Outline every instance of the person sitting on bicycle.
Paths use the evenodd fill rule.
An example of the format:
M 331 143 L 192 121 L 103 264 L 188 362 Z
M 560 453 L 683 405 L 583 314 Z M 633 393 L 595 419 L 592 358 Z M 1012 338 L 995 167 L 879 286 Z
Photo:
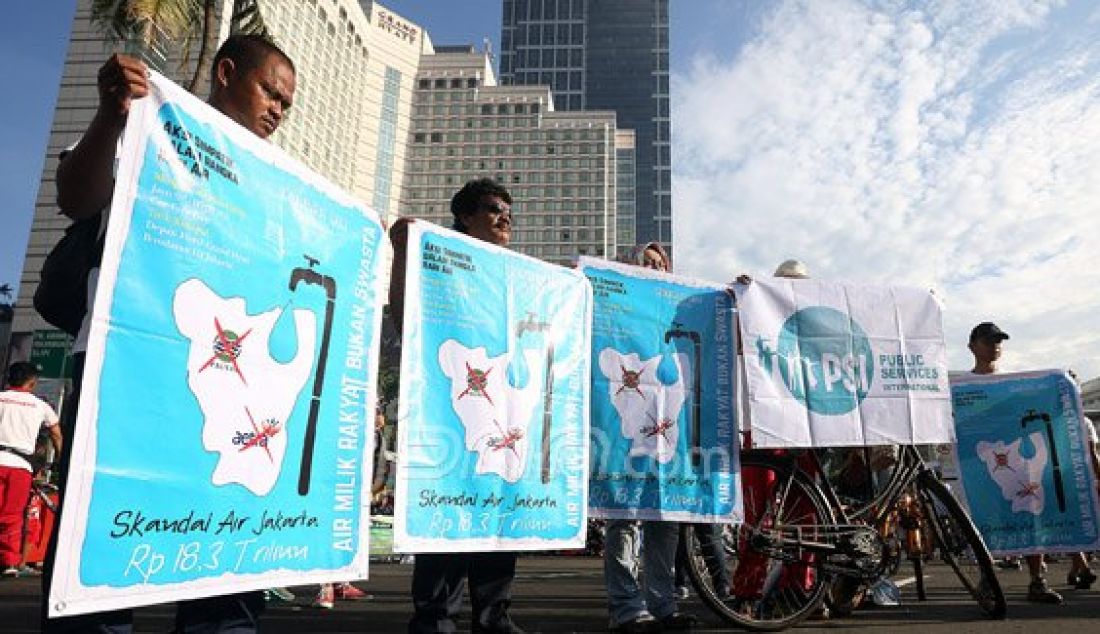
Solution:
M 18 577 L 23 555 L 23 533 L 24 511 L 29 499 L 33 473 L 31 461 L 40 429 L 45 428 L 56 451 L 61 452 L 62 440 L 58 417 L 53 408 L 33 394 L 39 375 L 38 367 L 31 363 L 17 362 L 10 367 L 7 376 L 8 389 L 0 393 L 0 568 L 4 577 Z
M 864 449 L 860 447 L 840 448 L 822 453 L 832 458 L 830 462 L 838 466 L 835 475 L 842 489 L 868 500 L 873 496 L 871 472 L 880 474 L 897 462 L 898 449 L 895 445 L 870 447 L 867 452 L 870 462 L 870 469 L 864 461 Z M 756 552 L 743 552 L 730 595 L 742 599 L 758 599 L 768 572 L 768 557 Z M 806 590 L 813 586 L 815 573 L 811 564 L 812 556 L 807 556 L 805 562 L 785 569 L 778 585 L 782 587 L 797 587 Z M 743 490 L 754 491 L 753 499 L 766 500 L 772 484 L 766 475 L 747 468 L 742 473 Z M 898 588 L 886 577 L 881 577 L 871 588 L 875 602 L 884 605 L 900 605 Z M 808 268 L 802 261 L 791 259 L 780 263 L 772 277 L 794 279 L 810 279 Z M 796 458 L 799 468 L 815 477 L 827 477 L 815 457 L 804 452 Z M 747 425 L 743 425 L 744 451 L 752 448 L 751 436 Z M 746 522 L 752 523 L 760 509 L 751 508 L 748 504 L 745 509 Z M 744 273 L 736 278 L 736 284 L 751 284 L 752 278 Z M 810 513 L 812 509 L 804 505 L 798 508 L 799 512 Z M 770 450 L 781 455 L 787 450 Z M 738 355 L 742 354 L 739 341 Z M 822 612 L 821 616 L 827 616 L 827 612 Z

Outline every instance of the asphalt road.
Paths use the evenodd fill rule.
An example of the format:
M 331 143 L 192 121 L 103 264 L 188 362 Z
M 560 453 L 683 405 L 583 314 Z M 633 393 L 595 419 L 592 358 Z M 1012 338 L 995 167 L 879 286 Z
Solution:
M 896 580 L 902 584 L 902 606 L 889 608 L 862 608 L 849 618 L 809 623 L 795 629 L 800 632 L 848 631 L 905 633 L 1022 632 L 1032 633 L 1100 632 L 1100 584 L 1089 592 L 1064 589 L 1066 563 L 1053 563 L 1048 577 L 1067 599 L 1063 606 L 1032 605 L 1025 601 L 1027 574 L 1021 571 L 998 571 L 1009 601 L 1008 618 L 1004 621 L 984 621 L 972 600 L 965 595 L 949 569 L 936 563 L 928 566 L 928 601 L 918 602 L 905 565 Z M 607 618 L 600 559 L 588 557 L 521 557 L 515 588 L 514 620 L 529 632 L 606 632 Z M 368 600 L 338 603 L 333 611 L 309 608 L 314 592 L 310 587 L 294 588 L 299 597 L 294 604 L 272 603 L 263 616 L 261 632 L 403 632 L 410 610 L 408 595 L 411 565 L 373 564 L 370 580 L 356 584 L 374 596 Z M 38 578 L 0 580 L 0 632 L 37 632 Z M 136 632 L 166 632 L 171 628 L 172 608 L 158 606 L 136 610 L 135 627 Z M 727 631 L 721 622 L 693 597 L 680 605 L 704 620 L 699 631 Z

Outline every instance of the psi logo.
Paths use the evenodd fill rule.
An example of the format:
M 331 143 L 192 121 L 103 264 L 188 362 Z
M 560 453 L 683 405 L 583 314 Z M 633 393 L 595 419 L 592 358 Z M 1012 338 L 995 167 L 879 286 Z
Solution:
M 829 415 L 845 414 L 855 409 L 868 393 L 874 376 L 873 356 L 869 340 L 861 327 L 846 314 L 828 307 L 818 306 L 798 310 L 785 321 L 778 337 L 778 345 L 773 348 L 768 340 L 761 337 L 756 340 L 757 355 L 765 371 L 772 375 L 774 380 L 781 380 L 791 394 L 800 401 L 812 412 Z

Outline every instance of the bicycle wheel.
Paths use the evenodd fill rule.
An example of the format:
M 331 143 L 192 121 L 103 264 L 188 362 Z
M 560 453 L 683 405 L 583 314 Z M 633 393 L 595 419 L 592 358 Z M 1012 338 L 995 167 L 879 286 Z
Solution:
M 980 609 L 988 618 L 999 619 L 1005 618 L 1006 604 L 1002 589 L 995 574 L 991 555 L 967 514 L 945 485 L 930 473 L 924 471 L 917 479 L 917 490 L 926 522 L 931 528 L 934 541 L 940 556 L 956 573 L 966 589 L 977 601 Z
M 805 619 L 821 605 L 829 580 L 817 570 L 814 554 L 799 546 L 796 541 L 824 541 L 825 528 L 833 523 L 832 512 L 817 487 L 805 476 L 793 473 L 768 457 L 743 454 L 741 460 L 745 513 L 744 524 L 726 526 L 724 530 L 736 548 L 704 548 L 694 530 L 684 530 L 682 536 L 688 549 L 688 573 L 698 594 L 705 604 L 726 621 L 749 630 L 772 631 L 784 629 Z M 715 587 L 728 582 L 729 588 Z M 726 561 L 714 561 L 720 556 Z

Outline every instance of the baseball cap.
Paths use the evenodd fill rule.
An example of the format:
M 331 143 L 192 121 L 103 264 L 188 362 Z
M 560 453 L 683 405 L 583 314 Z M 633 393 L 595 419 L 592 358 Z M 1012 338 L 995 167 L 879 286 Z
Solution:
M 982 322 L 973 328 L 970 334 L 970 342 L 983 339 L 992 339 L 997 341 L 1001 341 L 1009 339 L 1009 335 L 1002 330 L 995 324 L 991 322 Z

